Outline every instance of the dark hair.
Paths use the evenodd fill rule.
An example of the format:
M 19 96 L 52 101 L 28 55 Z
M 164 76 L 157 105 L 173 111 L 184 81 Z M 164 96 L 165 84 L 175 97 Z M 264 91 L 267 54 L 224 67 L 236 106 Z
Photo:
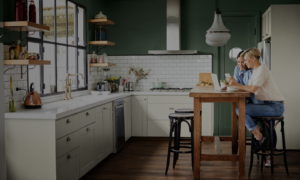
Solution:
M 237 56 L 237 60 L 239 58 L 244 51 L 242 49 L 241 53 L 240 51 L 238 55 Z

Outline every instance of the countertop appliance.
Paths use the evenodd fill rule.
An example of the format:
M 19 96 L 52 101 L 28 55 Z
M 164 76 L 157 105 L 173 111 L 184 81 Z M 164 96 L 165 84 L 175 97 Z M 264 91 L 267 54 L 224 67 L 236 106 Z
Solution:
M 109 83 L 106 81 L 104 81 L 100 83 L 97 83 L 97 87 L 96 88 L 97 91 L 110 91 Z
M 266 40 L 264 41 L 263 41 L 259 43 L 258 44 L 258 49 L 259 49 L 261 53 L 261 57 L 260 60 L 261 64 L 265 64 L 269 69 L 271 72 L 271 42 L 270 40 Z
M 43 104 L 42 103 L 41 99 L 39 95 L 35 90 L 34 83 L 31 83 L 30 87 L 30 91 L 25 95 L 22 102 L 23 102 L 23 104 L 24 108 L 29 109 L 34 109 L 41 108 Z
M 133 82 L 127 82 L 125 86 L 125 89 L 128 91 L 133 91 Z
M 125 128 L 124 111 L 124 103 L 123 99 L 117 99 L 119 100 L 115 100 L 113 104 L 115 117 L 114 116 L 115 120 L 115 148 L 116 148 L 114 152 L 119 152 L 124 147 L 125 143 Z

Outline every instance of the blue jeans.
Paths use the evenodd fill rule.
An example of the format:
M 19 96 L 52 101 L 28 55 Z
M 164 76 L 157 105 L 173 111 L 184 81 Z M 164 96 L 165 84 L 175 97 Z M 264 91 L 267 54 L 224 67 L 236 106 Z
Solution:
M 264 101 L 264 104 L 245 104 L 246 107 L 245 112 L 245 124 L 248 130 L 251 131 L 255 130 L 257 128 L 257 124 L 254 121 L 251 116 L 266 117 L 275 117 L 282 116 L 284 112 L 284 104 L 280 101 Z M 277 139 L 276 133 L 274 130 L 273 133 L 274 140 Z M 236 110 L 237 115 L 239 115 L 239 107 L 237 107 Z M 276 145 L 276 143 L 273 143 L 273 145 Z M 277 142 L 277 141 L 278 140 L 274 141 Z

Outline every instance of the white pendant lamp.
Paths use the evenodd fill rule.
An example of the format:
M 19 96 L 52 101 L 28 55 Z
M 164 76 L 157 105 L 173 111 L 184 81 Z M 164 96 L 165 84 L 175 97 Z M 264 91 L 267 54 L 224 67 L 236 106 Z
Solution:
M 211 46 L 221 46 L 225 45 L 230 38 L 231 37 L 230 30 L 227 29 L 224 25 L 222 19 L 221 13 L 218 8 L 218 0 L 216 0 L 216 9 L 215 14 L 214 21 L 210 29 L 207 30 L 206 39 L 206 43 Z

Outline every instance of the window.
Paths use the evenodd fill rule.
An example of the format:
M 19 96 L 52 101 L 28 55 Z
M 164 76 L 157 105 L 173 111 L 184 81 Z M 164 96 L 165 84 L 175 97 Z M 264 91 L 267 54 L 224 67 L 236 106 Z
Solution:
M 36 90 L 42 96 L 47 95 L 51 95 L 64 92 L 65 81 L 67 73 L 73 74 L 80 73 L 84 75 L 84 80 L 80 75 L 72 77 L 72 90 L 83 90 L 87 89 L 86 38 L 86 9 L 78 4 L 67 0 L 37 0 L 36 2 L 37 22 L 46 25 L 50 27 L 50 31 L 47 31 L 39 33 L 32 33 L 28 35 L 28 52 L 39 53 L 42 60 L 47 60 L 51 61 L 51 65 L 39 66 L 34 67 L 32 66 L 28 67 L 32 69 L 28 73 L 28 79 L 29 83 L 34 82 Z

